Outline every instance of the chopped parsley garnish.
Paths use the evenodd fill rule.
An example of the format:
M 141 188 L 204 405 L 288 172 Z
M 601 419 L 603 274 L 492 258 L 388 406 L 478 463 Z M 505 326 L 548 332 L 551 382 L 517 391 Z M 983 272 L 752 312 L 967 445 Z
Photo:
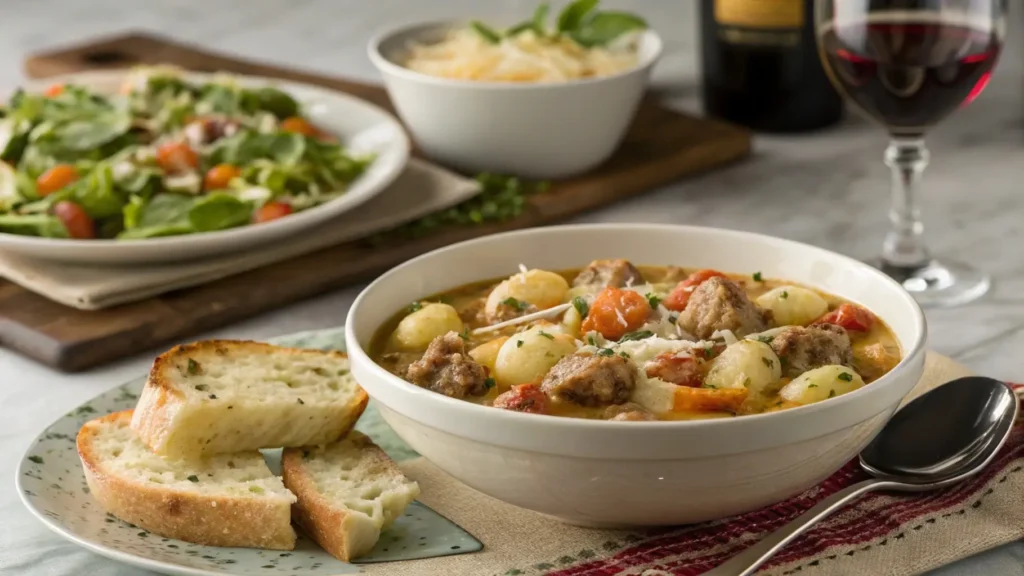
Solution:
M 550 340 L 554 340 L 554 336 L 546 332 L 542 331 L 538 331 L 538 335 L 546 338 Z
M 757 339 L 759 342 L 768 344 L 772 342 L 773 338 L 770 336 L 758 336 Z
M 706 383 L 701 387 L 705 388 L 714 390 L 719 388 L 715 385 L 711 384 L 706 384 Z
M 209 399 L 214 400 L 218 399 L 216 395 L 211 393 L 209 396 Z
M 744 387 L 749 387 L 751 383 L 751 378 L 747 377 L 746 379 L 745 377 L 744 384 L 743 382 Z
M 485 388 L 489 390 L 490 389 L 496 386 L 496 381 L 493 377 L 489 377 L 484 380 L 484 384 Z
M 654 335 L 652 331 L 646 330 L 641 330 L 627 333 L 620 338 L 618 342 L 634 341 L 641 340 L 652 337 Z
M 188 358 L 187 363 L 187 373 L 191 375 L 195 375 L 199 373 L 200 367 L 199 363 L 192 359 L 193 358 Z
M 853 378 L 852 374 L 846 372 L 842 372 L 844 373 L 839 374 L 838 379 L 843 381 L 850 382 L 854 379 Z
M 581 318 L 585 318 L 589 312 L 589 306 L 585 299 L 581 296 L 576 296 L 572 301 L 573 306 L 579 314 Z
M 521 340 L 517 340 L 516 345 L 517 348 L 521 348 L 523 345 L 523 341 Z
M 644 296 L 646 297 L 651 308 L 655 310 L 658 308 L 662 301 L 662 298 L 652 293 L 648 293 Z
M 417 301 L 410 304 L 407 309 L 409 313 L 412 313 L 417 311 L 423 308 L 423 304 L 422 303 Z
M 195 389 L 199 391 L 206 391 L 209 389 L 208 385 L 203 384 L 199 384 L 195 386 Z
M 191 475 L 187 477 L 187 480 L 193 483 L 197 483 L 199 482 L 199 478 L 195 475 Z
M 629 359 L 630 357 L 630 356 L 627 352 L 623 351 L 620 351 L 619 354 L 622 358 Z
M 676 314 L 670 314 L 668 318 L 669 322 L 675 324 L 679 316 Z
M 762 273 L 759 271 L 754 273 L 752 277 L 755 282 L 762 282 Z
M 469 341 L 469 330 L 467 327 L 463 332 L 459 334 L 459 337 L 463 339 L 465 341 Z
M 592 346 L 597 346 L 595 338 L 592 336 L 588 336 L 587 339 L 588 343 Z
M 834 389 L 832 390 L 830 390 L 829 393 L 828 398 L 832 398 L 836 396 L 836 393 Z
M 597 354 L 600 356 L 610 356 L 614 355 L 614 351 L 612 349 L 606 348 L 602 348 L 598 350 Z
M 501 304 L 522 311 L 527 309 L 531 305 L 527 302 L 518 300 L 512 297 L 509 297 L 502 301 Z
M 710 346 L 710 345 L 703 349 L 703 352 L 706 358 L 712 358 L 714 353 L 713 346 Z
M 301 398 L 297 398 L 297 402 L 299 405 L 303 405 L 305 404 L 304 402 Z
M 819 386 L 816 384 L 810 384 L 809 383 L 808 388 L 816 388 Z
M 42 457 L 36 455 L 32 455 L 27 458 L 31 461 L 36 464 L 43 464 L 44 461 Z
M 788 297 L 788 291 L 783 291 L 780 296 L 781 299 L 787 299 Z
M 769 368 L 774 368 L 774 364 L 775 364 L 774 360 L 772 360 L 768 358 L 762 357 L 761 359 L 764 364 Z

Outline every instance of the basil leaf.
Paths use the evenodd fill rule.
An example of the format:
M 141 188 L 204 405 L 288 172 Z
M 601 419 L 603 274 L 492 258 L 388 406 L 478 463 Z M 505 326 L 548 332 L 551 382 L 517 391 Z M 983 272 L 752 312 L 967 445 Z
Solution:
M 589 47 L 606 45 L 622 35 L 626 33 L 647 28 L 647 23 L 641 18 L 630 13 L 615 11 L 604 11 L 596 14 L 586 22 L 576 29 L 570 32 L 571 37 L 582 46 Z
M 535 32 L 538 36 L 542 36 L 546 35 L 546 28 L 550 5 L 546 2 L 542 2 L 535 10 L 532 19 L 532 25 Z
M 600 0 L 576 0 L 566 6 L 558 16 L 557 25 L 557 29 L 559 33 L 566 33 L 578 29 L 587 16 L 595 9 Z
M 228 194 L 217 193 L 206 196 L 195 202 L 188 214 L 188 221 L 196 231 L 205 232 L 227 229 L 245 224 L 250 220 L 252 213 L 252 206 Z
M 482 39 L 491 44 L 497 44 L 501 42 L 501 34 L 480 21 L 473 20 L 475 21 L 470 22 L 470 26 Z

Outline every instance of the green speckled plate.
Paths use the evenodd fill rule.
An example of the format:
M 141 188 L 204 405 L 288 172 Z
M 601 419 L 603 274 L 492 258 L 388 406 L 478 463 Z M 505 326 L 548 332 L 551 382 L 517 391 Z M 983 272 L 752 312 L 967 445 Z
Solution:
M 16 472 L 18 490 L 25 505 L 52 530 L 74 542 L 109 558 L 166 574 L 265 576 L 287 574 L 318 576 L 360 573 L 358 566 L 337 561 L 300 533 L 295 551 L 288 552 L 202 546 L 165 538 L 146 532 L 106 514 L 89 495 L 75 446 L 75 435 L 85 422 L 101 415 L 133 408 L 144 383 L 143 377 L 108 391 L 69 413 L 48 427 L 31 443 Z M 416 501 L 381 538 L 374 550 L 358 563 L 382 562 L 442 556 L 478 551 L 484 547 L 473 536 L 424 505 Z M 370 436 L 397 462 L 418 456 L 383 423 L 372 401 L 356 427 Z M 286 336 L 276 340 L 277 344 L 318 349 L 344 349 L 343 329 L 333 329 Z M 275 471 L 279 466 L 279 451 L 266 451 L 268 463 Z

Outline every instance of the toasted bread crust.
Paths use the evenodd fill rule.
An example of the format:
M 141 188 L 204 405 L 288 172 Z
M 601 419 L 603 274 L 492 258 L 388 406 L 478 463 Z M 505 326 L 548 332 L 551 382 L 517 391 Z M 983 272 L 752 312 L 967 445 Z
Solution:
M 92 447 L 100 424 L 132 420 L 132 411 L 128 410 L 105 416 L 87 423 L 79 432 L 76 442 L 84 473 L 92 496 L 106 511 L 123 520 L 158 535 L 203 545 L 294 550 L 296 535 L 289 522 L 289 504 L 283 500 L 277 502 L 241 497 L 213 497 L 177 491 L 171 488 L 145 484 L 108 473 Z
M 366 524 L 355 521 L 348 510 L 337 507 L 317 489 L 315 483 L 303 464 L 303 448 L 288 448 L 282 452 L 282 478 L 285 485 L 298 499 L 292 507 L 292 515 L 295 522 L 326 551 L 343 562 L 347 562 L 370 551 L 379 538 L 379 530 L 367 531 Z M 391 471 L 396 466 L 367 436 L 354 431 L 347 436 L 359 447 L 371 447 L 376 450 L 370 457 L 387 461 L 380 468 Z M 401 474 L 395 468 L 394 473 Z
M 236 340 L 209 340 L 175 346 L 155 359 L 135 410 L 131 426 L 141 440 L 157 454 L 190 457 L 198 454 L 176 453 L 167 447 L 175 430 L 178 412 L 189 402 L 173 380 L 176 363 L 183 356 L 193 357 L 226 356 L 237 353 L 256 355 L 284 353 L 297 356 L 313 354 L 332 356 L 341 359 L 347 359 L 346 353 L 335 351 L 317 351 L 295 348 L 286 348 L 260 342 Z M 350 431 L 368 404 L 369 398 L 365 391 L 359 388 L 349 404 L 343 408 L 344 417 L 334 422 L 333 426 L 322 430 L 322 437 L 310 438 L 301 445 L 333 442 Z M 281 445 L 266 445 L 252 448 L 273 448 Z M 203 370 L 201 362 L 198 369 Z

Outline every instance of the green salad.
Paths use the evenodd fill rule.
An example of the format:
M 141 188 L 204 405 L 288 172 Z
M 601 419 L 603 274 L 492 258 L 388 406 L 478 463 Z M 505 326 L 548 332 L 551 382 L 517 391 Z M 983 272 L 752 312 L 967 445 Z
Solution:
M 137 239 L 208 232 L 269 221 L 325 203 L 344 194 L 349 184 L 365 171 L 372 157 L 350 155 L 334 138 L 303 117 L 301 106 L 288 94 L 273 87 L 245 88 L 229 76 L 217 77 L 206 83 L 190 83 L 175 70 L 159 68 L 133 70 L 118 96 L 110 97 L 77 85 L 54 85 L 40 95 L 17 91 L 0 111 L 0 233 L 76 239 Z

